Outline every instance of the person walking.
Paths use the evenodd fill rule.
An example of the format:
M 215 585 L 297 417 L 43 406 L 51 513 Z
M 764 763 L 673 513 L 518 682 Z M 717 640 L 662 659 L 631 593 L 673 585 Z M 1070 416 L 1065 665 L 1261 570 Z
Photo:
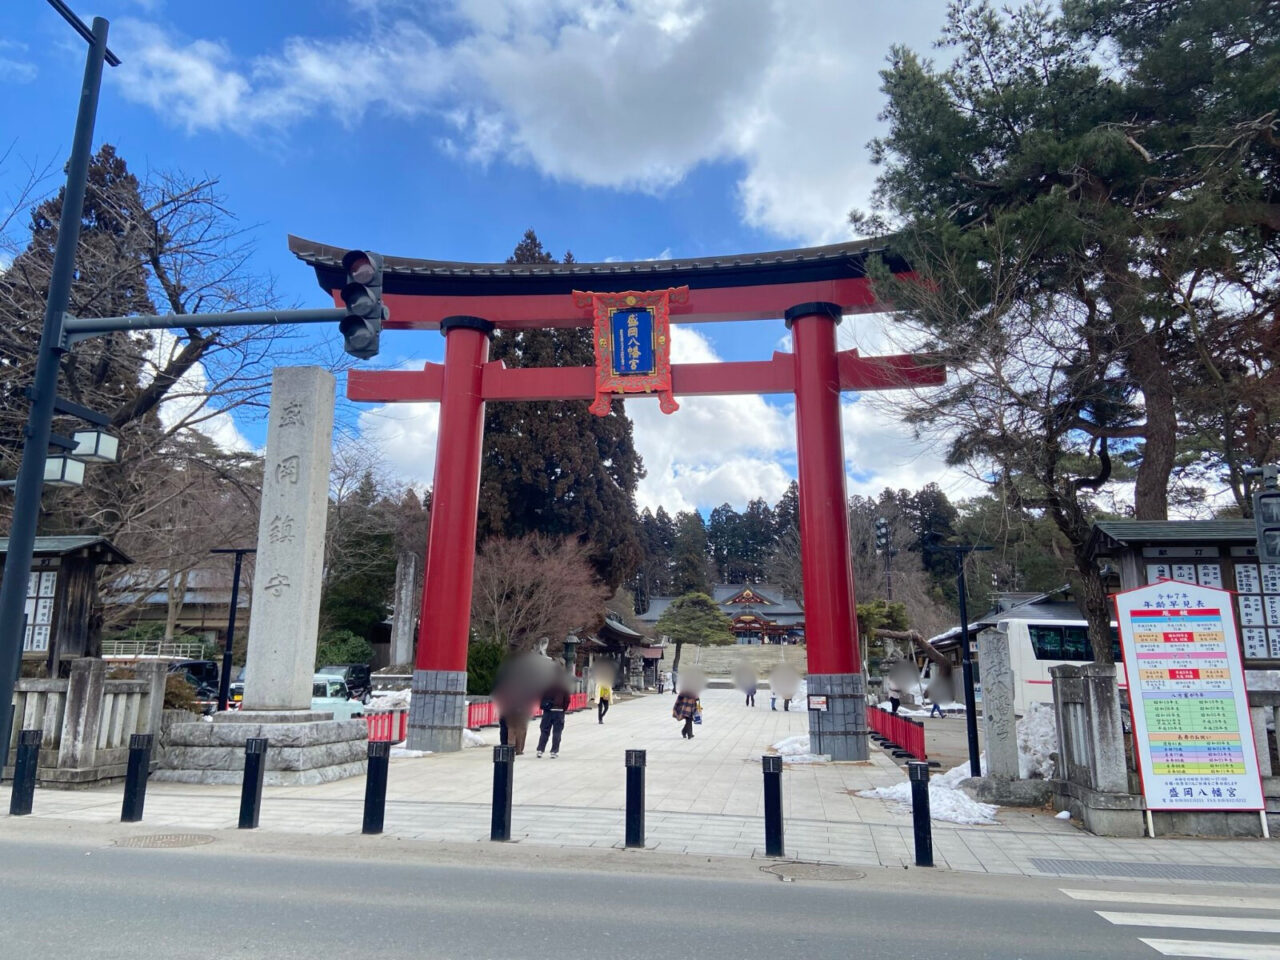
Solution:
M 745 689 L 745 705 L 751 707 L 755 707 L 755 699 L 757 687 L 753 684 Z
M 698 705 L 698 698 L 695 693 L 686 691 L 678 695 L 673 708 L 672 715 L 675 719 L 683 721 L 682 736 L 686 739 L 692 739 L 694 735 L 692 728 Z
M 543 756 L 549 737 L 551 742 L 550 758 L 556 758 L 559 752 L 566 713 L 569 703 L 569 694 L 563 683 L 555 683 L 543 694 L 541 705 L 543 711 L 540 728 L 540 733 L 536 754 L 539 758 Z
M 935 700 L 932 704 L 931 710 L 929 716 L 931 719 L 935 714 L 940 718 L 945 718 L 947 716 L 940 706 L 940 704 Z
M 597 694 L 598 718 L 598 723 L 601 724 L 610 707 L 612 692 L 611 684 L 606 680 L 603 679 L 599 682 Z

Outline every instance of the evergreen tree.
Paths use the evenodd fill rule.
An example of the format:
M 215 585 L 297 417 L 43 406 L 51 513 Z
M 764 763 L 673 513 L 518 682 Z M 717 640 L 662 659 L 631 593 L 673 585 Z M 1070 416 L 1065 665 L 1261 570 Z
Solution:
M 634 493 L 644 468 L 632 441 L 632 427 L 621 400 L 615 400 L 610 415 L 600 418 L 588 412 L 589 401 L 553 401 L 488 403 L 485 418 L 485 439 L 479 514 L 479 539 L 497 536 L 516 538 L 539 532 L 556 537 L 577 536 L 587 545 L 594 571 L 612 592 L 631 576 L 643 558 L 637 530 Z M 593 366 L 595 361 L 590 328 L 500 330 L 495 333 L 490 357 L 515 367 Z M 517 245 L 508 263 L 554 263 L 531 228 Z
M 725 645 L 734 643 L 730 619 L 720 610 L 711 597 L 701 592 L 691 591 L 683 594 L 666 608 L 654 626 L 659 636 L 665 636 L 674 644 L 675 650 L 672 663 L 672 672 L 678 672 L 683 646 L 687 644 L 702 645 Z
M 710 593 L 711 587 L 708 576 L 708 548 L 706 526 L 698 511 L 679 512 L 674 520 L 675 528 L 672 557 L 672 570 L 671 593 L 682 594 L 692 592 Z
M 799 490 L 797 481 L 792 480 L 774 507 L 775 538 L 780 538 L 791 530 L 799 531 Z

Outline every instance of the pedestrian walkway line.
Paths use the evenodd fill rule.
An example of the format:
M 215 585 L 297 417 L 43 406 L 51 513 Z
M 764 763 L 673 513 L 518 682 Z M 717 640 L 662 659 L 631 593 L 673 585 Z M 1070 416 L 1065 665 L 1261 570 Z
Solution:
M 1143 938 L 1139 938 L 1140 942 L 1146 944 L 1165 956 L 1195 958 L 1205 958 L 1205 960 L 1275 960 L 1280 953 L 1280 948 L 1272 944 L 1259 944 Z
M 1186 915 L 1130 912 L 1095 911 L 1102 918 L 1115 925 L 1158 927 L 1169 927 L 1187 929 L 1266 933 L 1280 933 L 1280 920 L 1235 916 Z
M 1145 903 L 1166 906 L 1178 906 L 1220 909 L 1280 910 L 1280 898 L 1176 894 L 1151 891 L 1059 888 L 1060 892 L 1074 900 L 1120 903 Z

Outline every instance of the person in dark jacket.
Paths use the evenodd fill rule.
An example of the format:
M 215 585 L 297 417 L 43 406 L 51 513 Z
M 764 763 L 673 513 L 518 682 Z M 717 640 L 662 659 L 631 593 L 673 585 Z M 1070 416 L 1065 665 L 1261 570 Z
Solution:
M 569 693 L 563 682 L 557 682 L 547 689 L 542 696 L 541 705 L 543 711 L 536 757 L 542 757 L 550 737 L 551 743 L 551 758 L 557 758 L 560 747 L 566 712 L 569 705 Z
M 694 718 L 697 712 L 698 698 L 697 693 L 687 691 L 679 694 L 673 708 L 672 716 L 678 720 L 683 720 L 682 736 L 687 739 L 691 739 L 695 736 L 692 729 Z

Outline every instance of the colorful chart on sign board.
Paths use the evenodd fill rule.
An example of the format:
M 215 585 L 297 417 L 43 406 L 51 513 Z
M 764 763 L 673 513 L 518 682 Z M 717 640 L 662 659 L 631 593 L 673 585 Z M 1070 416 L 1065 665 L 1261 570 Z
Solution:
M 1264 806 L 1230 591 L 1174 581 L 1166 581 L 1118 594 L 1115 599 L 1122 648 L 1129 682 L 1133 721 L 1146 802 L 1150 809 L 1210 809 L 1257 810 Z

